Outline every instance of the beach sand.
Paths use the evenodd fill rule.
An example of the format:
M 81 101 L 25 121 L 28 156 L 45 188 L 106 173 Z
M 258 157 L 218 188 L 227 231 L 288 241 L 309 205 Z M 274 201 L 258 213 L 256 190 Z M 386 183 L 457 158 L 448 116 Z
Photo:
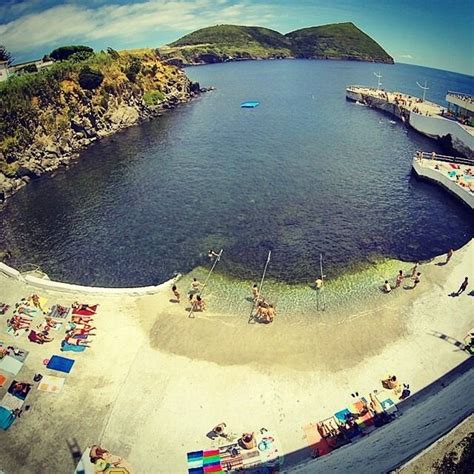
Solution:
M 444 255 L 421 266 L 422 281 L 415 290 L 400 289 L 388 295 L 378 294 L 349 308 L 302 314 L 281 311 L 270 325 L 248 324 L 251 302 L 243 301 L 244 311 L 213 311 L 213 299 L 219 298 L 209 281 L 208 310 L 189 319 L 185 303 L 172 303 L 170 287 L 148 296 L 95 296 L 39 290 L 0 274 L 0 301 L 11 304 L 34 292 L 48 298 L 48 304 L 70 304 L 75 300 L 100 305 L 96 320 L 97 334 L 87 352 L 62 354 L 77 360 L 60 394 L 51 394 L 33 390 L 27 399 L 31 407 L 7 432 L 0 431 L 0 469 L 7 473 L 54 472 L 72 472 L 74 465 L 65 440 L 74 437 L 82 449 L 98 441 L 115 454 L 125 457 L 139 473 L 157 473 L 186 472 L 186 452 L 214 447 L 226 440 L 212 441 L 205 436 L 213 426 L 224 421 L 235 436 L 264 427 L 277 434 L 285 453 L 306 447 L 302 426 L 328 417 L 348 404 L 354 391 L 364 394 L 381 387 L 380 379 L 394 373 L 416 393 L 468 358 L 467 353 L 434 335 L 434 330 L 460 341 L 473 326 L 474 298 L 466 292 L 458 298 L 448 297 L 472 271 L 474 260 L 474 240 L 454 254 L 448 265 L 437 265 L 444 262 Z M 5 317 L 0 318 L 0 340 L 27 348 L 31 353 L 17 379 L 28 380 L 37 372 L 46 373 L 42 361 L 59 352 L 60 332 L 54 342 L 43 345 L 30 344 L 24 336 L 13 338 L 5 333 Z M 181 286 L 182 300 L 186 299 L 186 286 Z

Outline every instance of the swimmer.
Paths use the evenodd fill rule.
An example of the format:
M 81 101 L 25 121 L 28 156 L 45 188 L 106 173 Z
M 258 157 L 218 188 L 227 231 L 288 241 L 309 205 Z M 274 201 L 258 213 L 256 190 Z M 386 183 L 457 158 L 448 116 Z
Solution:
M 323 281 L 322 276 L 320 276 L 315 280 L 315 284 L 316 290 L 320 290 L 321 289 L 323 285 Z

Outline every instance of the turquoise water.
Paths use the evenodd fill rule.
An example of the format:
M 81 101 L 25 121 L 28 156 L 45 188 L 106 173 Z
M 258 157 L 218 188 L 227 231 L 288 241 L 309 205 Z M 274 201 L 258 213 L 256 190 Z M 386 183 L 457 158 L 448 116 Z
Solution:
M 345 87 L 350 84 L 375 85 L 374 70 L 383 73 L 385 88 L 417 94 L 416 81 L 427 80 L 430 88 L 427 98 L 441 103 L 447 90 L 474 93 L 472 77 L 412 66 L 329 61 L 288 60 L 221 64 L 187 69 L 188 74 L 204 86 L 216 86 L 216 90 L 153 121 L 132 128 L 94 144 L 82 153 L 81 159 L 69 169 L 31 183 L 8 202 L 2 214 L 0 245 L 13 249 L 13 265 L 36 263 L 54 279 L 83 284 L 107 286 L 141 286 L 165 281 L 176 272 L 184 273 L 207 263 L 207 249 L 225 249 L 219 272 L 240 279 L 259 279 L 268 251 L 273 250 L 268 278 L 289 283 L 312 281 L 319 270 L 319 255 L 324 255 L 325 272 L 331 280 L 349 269 L 351 274 L 384 258 L 408 260 L 425 259 L 463 245 L 474 235 L 474 224 L 469 210 L 439 187 L 416 180 L 411 173 L 411 157 L 416 150 L 443 152 L 435 143 L 379 112 L 345 101 Z M 242 109 L 240 103 L 251 99 L 261 103 L 256 109 Z

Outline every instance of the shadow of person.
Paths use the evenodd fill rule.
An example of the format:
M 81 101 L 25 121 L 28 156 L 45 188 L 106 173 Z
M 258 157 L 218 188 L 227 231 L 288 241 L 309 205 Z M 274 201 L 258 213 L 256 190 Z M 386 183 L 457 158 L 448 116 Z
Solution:
M 416 287 L 414 285 L 410 286 L 406 285 L 402 288 L 405 290 L 412 290 Z
M 248 302 L 253 303 L 254 301 L 253 297 L 248 296 L 248 297 L 243 298 Z
M 447 296 L 453 297 L 457 297 L 459 296 L 457 292 L 453 292 Z
M 446 262 L 439 262 L 434 265 L 440 266 L 444 266 L 448 263 Z
M 212 430 L 205 435 L 209 438 L 209 439 L 214 440 L 218 438 L 220 436 L 213 430 Z
M 172 298 L 168 300 L 170 301 L 168 302 L 174 303 L 178 303 L 180 302 L 176 299 Z
M 474 290 L 471 290 L 468 294 L 468 296 L 474 296 Z

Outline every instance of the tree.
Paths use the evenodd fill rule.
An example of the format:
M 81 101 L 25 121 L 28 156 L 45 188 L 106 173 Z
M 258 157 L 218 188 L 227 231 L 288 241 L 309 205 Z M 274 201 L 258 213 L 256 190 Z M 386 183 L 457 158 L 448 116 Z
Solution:
M 82 52 L 91 54 L 93 53 L 93 49 L 87 46 L 79 45 L 68 45 L 70 46 L 65 46 L 57 48 L 51 52 L 49 56 L 53 59 L 60 61 L 68 59 L 72 55 L 76 53 Z
M 11 53 L 2 45 L 0 45 L 0 61 L 6 61 L 9 67 L 9 65 L 13 63 L 14 58 L 13 58 Z
M 101 85 L 104 78 L 103 74 L 99 71 L 93 70 L 88 66 L 84 66 L 81 70 L 79 74 L 79 82 L 80 86 L 84 89 L 93 90 L 97 88 Z

